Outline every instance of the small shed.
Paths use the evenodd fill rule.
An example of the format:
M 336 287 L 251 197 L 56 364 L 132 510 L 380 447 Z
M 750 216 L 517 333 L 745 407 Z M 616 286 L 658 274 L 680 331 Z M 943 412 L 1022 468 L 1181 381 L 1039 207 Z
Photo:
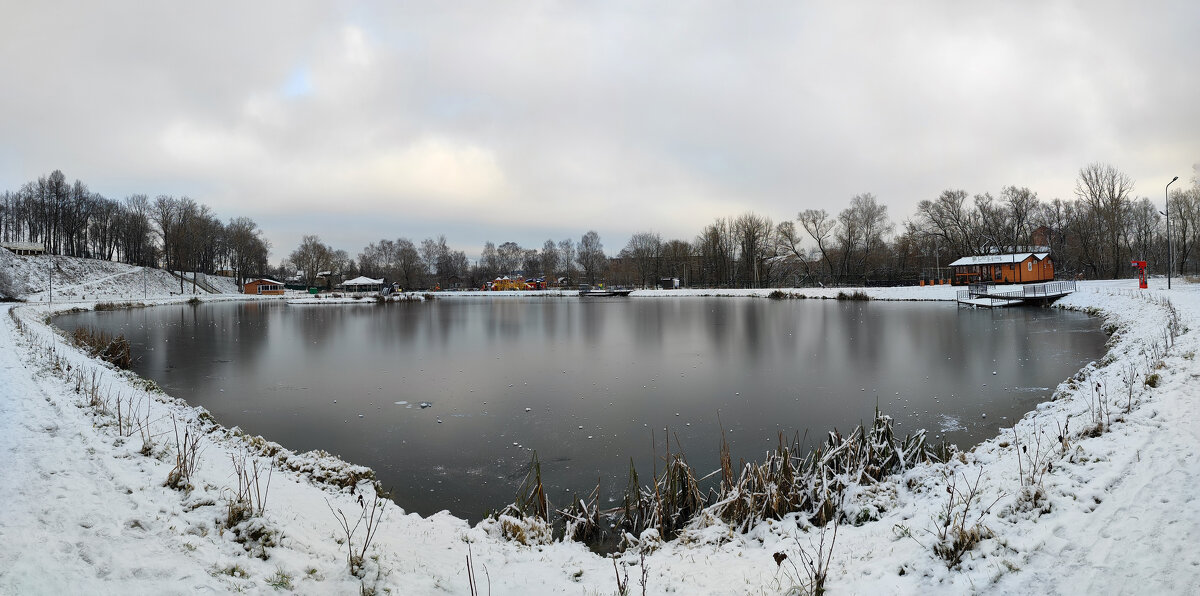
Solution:
M 284 295 L 284 283 L 267 278 L 260 278 L 251 281 L 247 281 L 243 286 L 243 294 L 268 295 Z
M 346 281 L 341 284 L 344 291 L 353 293 L 370 292 L 376 292 L 381 290 L 384 280 L 382 279 L 374 279 L 363 276 Z
M 953 285 L 965 285 L 982 283 L 989 284 L 1015 284 L 1053 281 L 1055 276 L 1053 263 L 1048 252 L 1018 252 L 1016 253 L 1001 253 L 963 257 L 951 263 Z
M 19 256 L 40 255 L 45 253 L 45 249 L 43 243 L 31 242 L 5 242 L 0 244 L 0 247 L 8 250 Z

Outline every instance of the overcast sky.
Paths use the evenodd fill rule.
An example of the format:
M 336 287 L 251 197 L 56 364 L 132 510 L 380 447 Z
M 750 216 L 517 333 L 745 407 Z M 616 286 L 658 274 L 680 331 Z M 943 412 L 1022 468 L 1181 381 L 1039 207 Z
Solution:
M 1138 195 L 1161 201 L 1164 186 L 1175 174 L 1190 182 L 1200 153 L 1200 2 L 698 2 L 92 2 L 0 1 L 0 190 L 11 190 L 56 168 L 112 199 L 133 193 L 187 195 L 211 207 L 222 217 L 249 215 L 264 229 L 277 263 L 309 232 L 354 255 L 370 240 L 446 235 L 451 245 L 475 257 L 486 239 L 531 247 L 596 229 L 612 254 L 639 230 L 690 240 L 713 219 L 753 211 L 779 222 L 808 207 L 840 212 L 856 193 L 874 192 L 897 223 L 913 215 L 916 204 L 949 188 L 997 194 L 1006 185 L 1029 186 L 1043 200 L 1071 197 L 1079 167 L 1096 161 L 1113 164 L 1134 178 Z

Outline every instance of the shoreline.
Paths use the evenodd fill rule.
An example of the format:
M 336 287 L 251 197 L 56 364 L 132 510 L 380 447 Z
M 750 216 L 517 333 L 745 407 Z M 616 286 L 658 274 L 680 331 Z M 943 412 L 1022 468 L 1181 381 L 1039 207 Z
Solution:
M 417 527 L 427 527 L 426 532 L 430 526 L 446 529 L 452 529 L 450 534 L 460 534 L 463 538 L 478 541 L 488 541 L 488 548 L 483 548 L 483 544 L 479 544 L 480 550 L 485 552 L 480 554 L 486 560 L 499 556 L 503 559 L 514 556 L 513 551 L 519 551 L 530 548 L 510 543 L 498 542 L 495 537 L 495 528 L 487 527 L 486 521 L 471 528 L 465 521 L 443 514 L 436 514 L 427 518 L 411 515 L 406 515 L 401 518 L 402 526 Z M 673 551 L 686 551 L 696 543 L 702 544 L 701 551 L 708 554 L 705 556 L 728 556 L 728 552 L 722 555 L 727 549 L 729 545 L 744 541 L 746 537 L 725 538 L 714 541 L 711 536 L 714 532 L 719 533 L 713 528 L 719 528 L 718 523 L 704 527 L 700 527 L 672 543 L 656 546 L 654 550 Z M 1024 423 L 1027 419 L 1032 421 L 1049 416 L 1060 415 L 1063 413 L 1053 411 L 1060 408 L 1055 408 L 1054 404 L 1064 401 L 1073 402 L 1070 398 L 1069 391 L 1066 387 L 1071 383 L 1071 379 L 1066 379 L 1057 387 L 1051 400 L 1038 405 L 1036 409 L 1028 413 L 1019 421 L 1015 421 L 1016 426 Z M 981 467 L 981 478 L 983 474 L 982 469 L 991 462 L 995 462 L 1000 459 L 999 453 L 1008 448 L 1001 444 L 1008 442 L 1004 438 L 1004 432 L 1001 436 L 985 441 L 970 452 L 964 459 L 977 462 Z M 245 448 L 251 447 L 257 443 L 262 451 L 271 451 L 279 447 L 262 439 L 238 437 L 239 430 L 235 427 L 230 429 L 217 428 L 206 431 L 206 435 L 216 432 L 228 436 L 229 443 L 219 440 L 213 443 L 225 443 L 224 447 L 228 449 L 236 449 L 240 443 Z M 611 589 L 611 580 L 606 580 L 605 575 L 611 576 L 611 567 L 606 574 L 602 571 L 605 566 L 603 558 L 589 555 L 594 559 L 584 567 L 595 571 L 593 579 L 598 583 L 590 584 L 599 589 Z M 44 305 L 27 305 L 16 307 L 20 311 L 31 311 L 27 314 L 17 313 L 12 317 L 5 317 L 5 325 L 11 325 L 10 318 L 15 320 L 19 317 L 26 319 L 26 323 L 44 324 L 44 316 L 39 318 L 39 309 L 44 310 Z M 1114 337 L 1110 342 L 1104 360 L 1109 360 L 1110 365 L 1119 359 L 1119 354 L 1113 355 L 1120 345 L 1126 343 L 1138 344 L 1138 339 L 1144 344 L 1148 337 L 1133 338 L 1129 337 Z M 759 570 L 763 576 L 759 579 L 765 580 L 767 586 L 773 582 L 777 584 L 785 583 L 778 574 L 779 568 L 772 563 L 768 567 L 762 564 L 771 561 L 760 561 L 751 567 Z M 164 405 L 176 407 L 181 410 L 181 415 L 190 410 L 194 413 L 194 421 L 203 422 L 204 411 L 200 408 L 186 405 L 174 398 L 164 395 Z M 543 545 L 543 548 L 566 551 L 568 559 L 575 560 L 581 557 L 588 558 L 578 552 L 579 546 L 568 543 L 556 543 L 552 545 Z M 290 501 L 294 499 L 298 503 L 311 502 L 314 495 L 294 495 L 293 493 L 303 492 L 302 488 L 294 487 L 282 489 L 286 496 L 281 498 L 287 499 L 290 509 L 292 504 Z M 1127 327 L 1129 323 L 1126 317 L 1119 313 L 1110 311 L 1104 314 L 1106 322 L 1113 324 L 1120 334 L 1123 326 Z M 329 489 L 316 489 L 321 493 L 333 498 L 337 502 L 345 508 L 347 494 L 348 486 L 335 493 Z M 191 297 L 187 296 L 178 296 L 172 299 L 163 298 L 153 300 L 153 304 L 161 304 L 185 302 Z M 227 580 L 221 577 L 213 576 L 219 583 L 227 588 L 232 585 L 245 585 L 246 581 L 239 583 L 236 578 L 232 576 Z M 34 335 L 43 334 L 47 331 L 59 339 L 55 349 L 62 349 L 64 340 L 52 329 L 44 328 L 34 332 Z M 333 548 L 319 548 L 314 545 L 308 545 L 308 548 L 299 550 L 313 550 L 321 552 L 327 559 L 330 551 L 336 552 L 340 549 Z M 81 354 L 73 354 L 66 357 L 74 363 L 79 363 L 82 356 L 82 364 L 86 365 L 89 359 Z M 709 583 L 703 581 L 694 585 L 702 591 L 710 590 L 721 583 Z M 218 467 L 220 458 L 206 457 L 205 466 Z M 1073 307 L 1079 310 L 1086 310 L 1089 306 L 1086 300 L 1080 300 L 1077 305 L 1063 305 L 1069 307 Z M 333 571 L 323 572 L 318 569 L 318 573 L 326 576 L 325 580 L 318 585 L 329 587 L 329 582 L 332 578 L 328 577 Z M 329 471 L 320 465 L 314 465 L 312 469 L 318 471 L 316 476 L 324 474 Z M 449 564 L 449 569 L 461 571 L 463 566 L 461 562 Z M 933 481 L 936 485 L 936 479 L 929 478 L 930 470 L 925 470 L 923 482 Z M 357 491 L 368 488 L 360 481 L 352 484 Z M 354 586 L 356 581 L 361 582 L 363 579 L 346 576 L 350 579 L 342 578 L 342 581 L 349 581 Z M 26 350 L 22 358 L 27 361 L 37 356 Z M 268 503 L 266 518 L 271 519 L 273 515 L 271 503 Z M 914 472 L 910 472 L 902 475 L 906 478 L 896 480 L 899 482 L 910 480 Z M 284 534 L 295 532 L 286 524 L 281 524 Z M 292 482 L 304 483 L 303 475 L 297 474 Z M 324 515 L 328 518 L 323 525 L 327 526 L 333 521 L 327 511 Z M 831 584 L 837 587 L 841 582 L 835 577 L 831 577 Z M 1099 369 L 1090 365 L 1080 372 L 1081 375 L 1090 369 L 1094 371 Z M 379 563 L 378 571 L 382 572 L 387 566 Z M 762 533 L 762 529 L 751 531 L 751 535 Z M 427 578 L 437 576 L 437 572 L 423 576 Z M 0 579 L 0 586 L 7 585 L 5 579 Z M 992 471 L 996 472 L 995 468 L 1006 466 L 991 465 Z M 132 381 L 126 380 L 126 384 L 132 389 Z M 214 482 L 213 486 L 219 488 L 215 492 L 220 494 L 219 485 Z M 775 526 L 783 526 L 787 523 L 775 522 Z M 628 563 L 627 557 L 622 557 L 622 564 Z M 236 296 L 223 299 L 235 300 L 240 299 Z M 891 503 L 890 505 L 904 505 L 902 500 L 898 503 Z M 848 534 L 853 533 L 849 528 L 843 531 Z M 831 289 L 832 292 L 845 291 L 841 289 Z M 869 293 L 876 289 L 869 288 L 864 290 Z M 1093 310 L 1088 314 L 1096 314 L 1100 311 Z M 512 584 L 505 584 L 500 585 L 509 585 L 509 589 L 515 588 Z M 958 466 L 969 465 L 967 462 L 963 462 Z M 457 591 L 462 591 L 463 586 L 459 585 Z M 798 529 L 794 526 L 792 530 L 794 534 Z M 386 581 L 383 585 L 390 585 L 391 581 Z M 1099 308 L 1095 305 L 1090 305 L 1092 309 Z M 781 539 L 785 536 L 781 534 L 776 537 Z M 174 496 L 170 493 L 166 493 L 166 497 Z M 858 582 L 851 582 L 851 585 L 858 585 Z M 58 309 L 60 305 L 56 304 L 54 309 Z M 395 574 L 395 570 L 391 570 L 390 574 Z M 69 305 L 62 305 L 65 310 Z M 871 523 L 883 523 L 882 519 L 880 522 L 868 522 Z M 661 571 L 662 564 L 657 564 Z M 836 555 L 834 561 L 840 560 Z M 579 583 L 571 582 L 577 587 Z M 896 483 L 885 483 L 890 486 Z M 352 496 L 349 503 L 353 504 Z M 307 454 L 292 454 L 294 456 Z M 889 505 L 888 510 L 894 509 Z M 80 303 L 73 303 L 76 307 Z M 214 492 L 210 488 L 207 492 Z M 850 538 L 843 538 L 843 540 L 850 540 Z M 702 588 L 707 584 L 709 588 Z M 689 582 L 684 585 L 693 585 Z M 318 586 L 315 582 L 312 587 Z M 318 512 L 322 508 L 316 508 Z M 331 547 L 337 545 L 325 545 Z M 773 571 L 771 567 L 777 567 Z M 396 507 L 393 512 L 400 508 Z M 586 573 L 582 575 L 593 575 Z M 9 310 L 10 306 L 4 309 Z M 342 565 L 344 569 L 344 560 Z M 772 290 L 764 290 L 768 292 Z

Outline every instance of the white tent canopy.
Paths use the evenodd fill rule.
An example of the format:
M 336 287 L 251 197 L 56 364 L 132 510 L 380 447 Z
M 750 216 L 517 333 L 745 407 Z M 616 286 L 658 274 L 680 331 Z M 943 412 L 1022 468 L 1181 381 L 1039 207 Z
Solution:
M 358 277 L 344 282 L 341 285 L 344 291 L 351 292 L 368 292 L 381 290 L 383 285 L 384 279 L 374 279 L 363 276 Z

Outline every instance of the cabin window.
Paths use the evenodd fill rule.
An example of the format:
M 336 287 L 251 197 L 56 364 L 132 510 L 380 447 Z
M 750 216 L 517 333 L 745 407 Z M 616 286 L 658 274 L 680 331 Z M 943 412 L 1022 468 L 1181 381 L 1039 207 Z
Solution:
M 1033 265 L 1032 261 L 1028 261 L 1030 262 L 1027 262 L 1027 271 L 1030 271 L 1030 273 L 1033 269 Z

